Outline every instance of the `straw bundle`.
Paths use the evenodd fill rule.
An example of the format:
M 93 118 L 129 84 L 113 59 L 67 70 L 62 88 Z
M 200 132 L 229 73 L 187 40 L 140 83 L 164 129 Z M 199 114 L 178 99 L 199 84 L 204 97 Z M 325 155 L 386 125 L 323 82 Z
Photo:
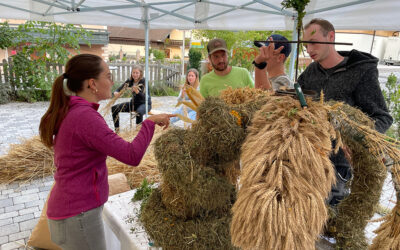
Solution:
M 166 209 L 162 202 L 161 193 L 159 189 L 155 189 L 152 193 L 142 211 L 140 215 L 140 219 L 143 223 L 145 225 L 146 231 L 156 244 L 167 250 L 170 249 L 178 249 L 182 250 L 187 249 L 214 249 L 218 250 L 222 249 L 226 250 L 235 249 L 231 243 L 229 233 L 229 227 L 231 220 L 230 215 L 218 216 L 212 213 L 204 217 L 197 217 L 189 220 L 178 218 L 171 214 L 169 210 Z
M 250 102 L 251 102 L 260 98 L 267 97 L 271 95 L 271 92 L 266 91 L 259 89 L 246 87 L 233 89 L 232 87 L 228 87 L 228 88 L 222 91 L 220 95 L 220 98 L 225 101 L 226 104 L 231 105 L 240 104 L 244 104 Z
M 241 156 L 243 169 L 240 181 L 241 187 L 238 194 L 237 200 L 232 209 L 233 215 L 231 230 L 232 242 L 236 246 L 246 249 L 315 249 L 315 241 L 320 233 L 327 218 L 327 209 L 325 205 L 325 200 L 335 180 L 334 169 L 329 159 L 331 148 L 331 139 L 336 135 L 328 121 L 327 112 L 323 105 L 309 101 L 309 108 L 302 110 L 297 100 L 287 97 L 274 97 L 256 113 L 249 128 L 249 133 L 242 147 L 242 152 Z
M 36 136 L 29 139 L 22 140 L 20 144 L 11 144 L 7 155 L 0 156 L 0 183 L 7 184 L 16 181 L 28 181 L 32 179 L 41 178 L 52 175 L 55 169 L 54 162 L 53 163 L 54 156 L 53 151 L 43 145 L 39 137 Z
M 12 144 L 7 154 L 0 157 L 0 183 L 7 184 L 16 181 L 28 181 L 33 179 L 42 178 L 52 175 L 55 171 L 54 158 L 54 151 L 43 145 L 38 135 L 31 138 L 22 140 L 20 144 Z M 138 187 L 144 178 L 146 178 L 151 182 L 157 182 L 160 180 L 160 176 L 156 166 L 153 146 L 150 145 L 139 166 L 135 167 L 129 166 L 110 157 L 107 160 L 108 171 L 110 175 L 117 173 L 123 173 L 127 176 L 128 180 L 132 187 Z M 139 126 L 135 131 L 127 130 L 121 133 L 121 137 L 128 141 L 132 141 L 139 131 Z M 153 137 L 153 141 L 159 137 L 163 132 L 162 129 L 157 127 Z
M 394 187 L 396 191 L 396 195 L 397 201 L 396 206 L 392 209 L 391 213 L 387 215 L 380 220 L 383 222 L 378 229 L 374 231 L 377 235 L 374 239 L 372 244 L 369 249 L 372 250 L 387 250 L 400 249 L 400 180 L 399 178 L 400 164 L 397 158 L 389 169 L 391 173 Z
M 367 245 L 364 234 L 364 229 L 367 222 L 373 215 L 375 207 L 378 203 L 383 183 L 386 176 L 386 169 L 382 162 L 384 152 L 395 162 L 391 169 L 392 179 L 395 186 L 397 197 L 397 203 L 391 214 L 387 215 L 383 220 L 385 221 L 377 231 L 378 235 L 374 240 L 371 249 L 398 249 L 398 245 L 400 241 L 399 215 L 396 212 L 399 206 L 399 192 L 400 150 L 398 149 L 399 143 L 374 130 L 374 123 L 359 111 L 347 105 L 338 103 L 333 105 L 329 113 L 332 123 L 340 132 L 345 142 L 353 152 L 352 163 L 354 170 L 354 179 L 351 186 L 352 191 L 349 197 L 339 204 L 337 217 L 333 221 L 333 225 L 337 231 L 336 235 L 339 247 L 344 247 L 347 249 L 366 249 Z
M 199 165 L 191 156 L 185 138 L 190 132 L 182 129 L 172 129 L 156 140 L 155 152 L 156 158 L 159 164 L 159 169 L 163 176 L 163 190 L 169 191 L 163 195 L 164 201 L 169 200 L 180 199 L 179 203 L 187 205 L 187 209 L 182 209 L 187 212 L 181 213 L 182 208 L 178 208 L 178 211 L 172 211 L 175 206 L 170 201 L 171 205 L 164 203 L 173 215 L 185 217 L 192 217 L 207 213 L 209 211 L 213 211 L 217 210 L 227 212 L 230 208 L 234 194 L 234 187 L 230 184 L 226 178 L 218 176 L 214 168 Z
M 241 115 L 223 102 L 221 99 L 213 97 L 209 97 L 198 107 L 198 121 L 193 124 L 191 131 L 193 137 L 190 142 L 190 153 L 194 160 L 202 165 L 219 164 L 230 162 L 239 158 L 240 147 L 245 137 L 244 129 L 242 128 Z
M 111 111 L 111 107 L 114 105 L 117 100 L 118 99 L 123 96 L 126 91 L 131 88 L 128 88 L 128 84 L 125 84 L 125 85 L 119 93 L 121 93 L 117 96 L 115 96 L 102 107 L 99 111 L 100 114 L 104 117 Z

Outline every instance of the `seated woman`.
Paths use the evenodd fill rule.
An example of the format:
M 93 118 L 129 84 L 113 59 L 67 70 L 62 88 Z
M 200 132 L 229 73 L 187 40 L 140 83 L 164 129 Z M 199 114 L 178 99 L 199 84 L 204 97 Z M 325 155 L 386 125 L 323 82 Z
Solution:
M 132 97 L 131 101 L 115 105 L 111 107 L 114 126 L 116 131 L 120 130 L 119 129 L 119 112 L 127 112 L 136 111 L 136 124 L 140 124 L 143 120 L 143 116 L 146 112 L 145 103 L 146 94 L 145 93 L 145 80 L 143 76 L 143 71 L 140 65 L 133 65 L 131 75 L 131 77 L 127 80 L 114 92 L 114 96 L 121 96 L 121 90 L 125 87 L 129 88 L 132 93 Z M 151 98 L 149 94 L 148 99 L 148 111 L 152 110 L 151 109 Z
M 197 90 L 198 90 L 199 86 L 199 73 L 196 69 L 192 68 L 187 71 L 186 80 L 184 85 L 182 88 L 178 97 L 178 102 L 183 100 L 188 101 L 190 100 L 187 94 L 186 95 L 185 87 L 190 86 Z M 196 120 L 196 111 L 193 110 L 183 105 L 181 107 L 173 112 L 173 114 L 179 114 L 184 116 L 184 107 L 187 111 L 187 117 L 191 119 L 192 120 Z M 180 120 L 178 117 L 172 117 L 170 120 L 171 123 L 174 123 Z

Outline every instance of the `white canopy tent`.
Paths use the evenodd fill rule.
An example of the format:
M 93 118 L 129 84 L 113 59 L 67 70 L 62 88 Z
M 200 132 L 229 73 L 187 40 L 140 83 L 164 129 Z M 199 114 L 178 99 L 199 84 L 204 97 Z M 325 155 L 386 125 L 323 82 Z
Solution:
M 283 10 L 281 4 L 282 0 L 134 0 L 0 0 L 0 18 L 50 21 L 63 23 L 105 25 L 110 26 L 122 26 L 145 29 L 146 51 L 146 88 L 148 88 L 148 74 L 149 28 L 155 28 L 164 29 L 169 28 L 184 29 L 245 30 L 294 30 L 297 13 L 293 10 Z M 381 30 L 400 30 L 400 0 L 311 0 L 306 9 L 305 22 L 315 17 L 321 17 L 332 22 L 336 29 Z M 291 70 L 295 61 L 291 60 Z M 297 38 L 296 31 L 292 37 Z M 292 59 L 297 56 L 293 52 Z

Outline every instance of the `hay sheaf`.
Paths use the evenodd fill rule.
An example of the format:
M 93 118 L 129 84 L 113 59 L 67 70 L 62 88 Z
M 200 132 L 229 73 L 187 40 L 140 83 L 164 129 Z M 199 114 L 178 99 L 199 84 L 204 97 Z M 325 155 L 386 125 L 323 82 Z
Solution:
M 155 189 L 152 193 L 142 211 L 140 215 L 140 219 L 150 237 L 155 241 L 156 245 L 161 246 L 165 249 L 191 249 L 235 249 L 231 243 L 229 233 L 229 225 L 231 221 L 231 217 L 228 213 L 224 216 L 218 216 L 211 214 L 205 217 L 198 217 L 186 220 L 173 216 L 164 206 L 161 199 L 161 193 L 159 189 Z
M 43 145 L 38 135 L 34 137 L 22 140 L 20 144 L 11 144 L 8 152 L 5 156 L 0 156 L 0 183 L 4 184 L 8 184 L 15 181 L 27 181 L 38 178 L 43 178 L 52 175 L 55 170 L 54 161 L 54 154 L 52 150 Z
M 383 155 L 376 157 L 376 154 L 371 154 L 370 149 L 364 144 L 365 135 L 360 133 L 351 126 L 347 125 L 338 127 L 344 144 L 351 150 L 351 164 L 353 171 L 353 179 L 351 183 L 351 194 L 337 205 L 337 214 L 329 220 L 328 230 L 336 239 L 338 247 L 348 249 L 367 249 L 368 245 L 366 240 L 364 231 L 367 224 L 374 214 L 375 208 L 378 204 L 382 189 L 387 173 L 386 169 L 382 161 Z M 362 126 L 364 126 L 372 130 L 374 129 L 374 122 L 365 115 L 362 111 L 343 103 L 329 102 L 334 107 L 331 116 L 335 112 L 342 112 L 346 118 Z
M 8 184 L 15 181 L 29 181 L 34 179 L 43 178 L 54 174 L 55 169 L 54 160 L 54 154 L 53 150 L 48 148 L 43 144 L 38 136 L 34 136 L 34 137 L 22 140 L 20 144 L 12 144 L 7 154 L 3 156 L 0 156 L 0 183 L 4 184 Z M 143 158 L 139 166 L 133 167 L 120 162 L 113 158 L 109 157 L 107 159 L 108 174 L 123 173 L 127 176 L 128 181 L 132 187 L 138 187 L 144 178 L 146 178 L 151 182 L 159 182 L 160 176 L 155 158 L 152 145 L 150 145 Z M 140 126 L 135 130 L 127 130 L 121 133 L 121 137 L 128 141 L 132 141 L 139 131 Z M 156 128 L 153 138 L 153 141 L 163 133 L 162 129 Z
M 301 109 L 299 102 L 290 97 L 274 97 L 256 113 L 249 128 L 249 133 L 242 147 L 242 165 L 243 169 L 240 182 L 241 186 L 236 202 L 232 208 L 233 214 L 231 229 L 232 241 L 234 245 L 242 248 L 261 249 L 315 249 L 315 241 L 320 233 L 327 218 L 327 209 L 325 205 L 325 200 L 335 180 L 334 169 L 329 157 L 331 150 L 331 139 L 335 137 L 335 133 L 328 120 L 327 112 L 323 105 L 309 101 L 309 109 Z
M 236 191 L 233 185 L 228 183 L 226 179 L 219 177 L 214 174 L 203 171 L 203 175 L 195 179 L 192 186 L 174 186 L 170 184 L 165 180 L 162 181 L 161 187 L 163 204 L 170 213 L 175 216 L 182 219 L 191 219 L 197 217 L 204 217 L 211 213 L 216 215 L 222 216 L 228 214 L 235 200 Z
M 235 193 L 234 186 L 230 184 L 227 178 L 220 176 L 216 173 L 215 167 L 203 166 L 196 162 L 192 157 L 187 144 L 191 141 L 184 140 L 190 131 L 181 129 L 172 129 L 156 140 L 155 146 L 156 158 L 159 164 L 159 169 L 163 176 L 164 184 L 164 188 L 168 193 L 164 200 L 170 201 L 177 199 L 187 207 L 181 217 L 187 216 L 192 217 L 216 210 L 223 211 L 227 211 L 233 202 L 232 199 Z M 179 216 L 182 208 L 178 208 L 178 211 L 173 211 L 175 206 L 172 202 L 171 205 L 165 204 L 174 215 Z
M 221 99 L 213 97 L 209 97 L 198 107 L 198 121 L 192 125 L 191 133 L 192 137 L 190 140 L 190 154 L 197 162 L 203 165 L 216 164 L 223 164 L 235 160 L 239 158 L 240 147 L 245 137 L 245 133 L 240 121 L 240 114 L 233 112 L 232 108 L 225 104 Z
M 268 91 L 261 90 L 261 89 L 245 87 L 243 88 L 239 88 L 233 89 L 232 87 L 228 87 L 228 88 L 222 91 L 220 95 L 220 97 L 226 104 L 231 105 L 240 104 L 244 104 L 262 98 L 269 97 L 272 93 Z

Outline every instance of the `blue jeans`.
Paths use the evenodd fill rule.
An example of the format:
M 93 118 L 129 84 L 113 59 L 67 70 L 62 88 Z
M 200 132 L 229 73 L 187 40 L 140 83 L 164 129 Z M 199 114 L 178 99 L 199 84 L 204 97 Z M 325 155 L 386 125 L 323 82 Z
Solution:
M 106 250 L 105 236 L 102 215 L 103 206 L 101 206 L 85 212 L 84 212 L 72 217 L 60 220 L 47 219 L 52 241 L 64 250 Z

